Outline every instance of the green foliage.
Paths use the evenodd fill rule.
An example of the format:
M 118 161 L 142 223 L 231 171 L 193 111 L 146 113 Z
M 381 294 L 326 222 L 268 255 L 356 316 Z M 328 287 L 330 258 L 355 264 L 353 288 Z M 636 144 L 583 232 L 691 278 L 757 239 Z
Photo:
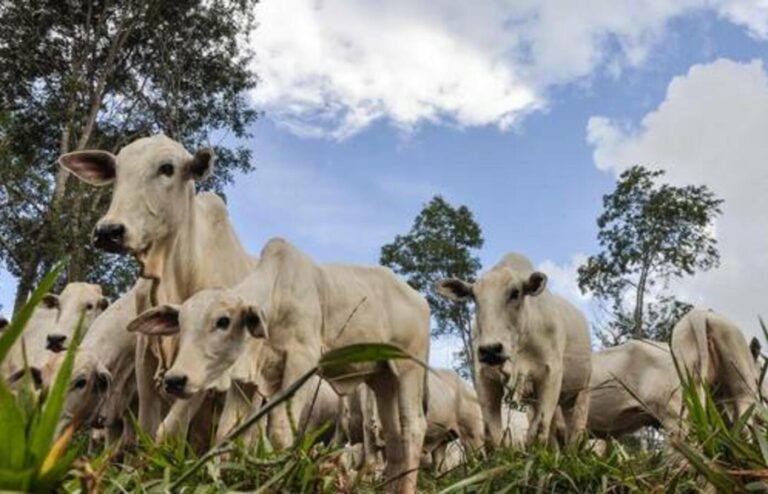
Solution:
M 0 475 L 0 490 L 48 492 L 66 477 L 77 450 L 67 448 L 71 439 L 74 426 L 70 425 L 56 438 L 56 433 L 74 360 L 74 356 L 82 336 L 82 320 L 77 327 L 61 368 L 47 396 L 36 396 L 31 387 L 31 381 L 28 377 L 20 381 L 20 388 L 15 395 L 4 381 L 0 380 Z M 5 359 L 11 347 L 21 334 L 34 309 L 40 301 L 51 289 L 64 268 L 64 264 L 60 263 L 46 275 L 25 306 L 0 338 L 0 363 Z
M 123 291 L 135 280 L 135 265 L 124 257 L 108 255 L 91 247 L 90 236 L 94 223 L 105 211 L 111 196 L 110 188 L 97 189 L 80 183 L 55 165 L 59 154 L 82 148 L 99 148 L 114 152 L 136 138 L 163 132 L 192 150 L 213 144 L 217 154 L 216 173 L 204 186 L 220 192 L 236 173 L 252 170 L 248 148 L 238 145 L 237 140 L 248 136 L 248 127 L 258 115 L 248 104 L 246 93 L 255 86 L 257 78 L 248 67 L 252 55 L 247 36 L 254 27 L 253 10 L 256 0 L 198 0 L 175 2 L 152 0 L 86 2 L 82 1 L 31 0 L 22 2 L 0 0 L 0 179 L 0 260 L 19 281 L 16 312 L 41 276 L 60 256 L 70 255 L 66 281 L 89 281 L 101 284 L 114 295 Z
M 588 258 L 585 264 L 579 268 L 579 285 L 582 291 L 593 293 L 598 300 L 609 306 L 613 317 L 608 329 L 617 344 L 629 337 L 665 339 L 672 325 L 690 306 L 664 293 L 670 280 L 710 269 L 719 265 L 719 254 L 711 228 L 714 218 L 721 213 L 720 207 L 722 203 L 707 187 L 690 185 L 680 187 L 658 182 L 664 175 L 663 171 L 653 171 L 635 165 L 621 174 L 614 191 L 603 198 L 604 209 L 598 220 L 598 240 L 602 251 Z M 649 304 L 645 298 L 652 294 L 657 300 Z
M 404 235 L 397 235 L 392 243 L 383 246 L 381 250 L 380 263 L 389 267 L 404 277 L 409 284 L 424 295 L 429 303 L 436 326 L 432 331 L 434 336 L 453 335 L 462 338 L 463 348 L 460 354 L 461 370 L 466 377 L 473 369 L 472 362 L 470 323 L 473 316 L 469 305 L 452 303 L 439 296 L 435 291 L 436 282 L 447 277 L 454 277 L 473 282 L 481 266 L 477 252 L 483 245 L 481 228 L 476 222 L 471 211 L 465 206 L 454 207 L 440 196 L 435 196 L 416 217 L 410 231 Z

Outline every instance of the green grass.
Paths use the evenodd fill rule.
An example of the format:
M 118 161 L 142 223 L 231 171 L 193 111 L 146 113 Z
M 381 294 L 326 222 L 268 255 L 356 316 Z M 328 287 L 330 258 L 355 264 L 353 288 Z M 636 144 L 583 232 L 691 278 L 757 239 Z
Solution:
M 371 474 L 357 475 L 344 469 L 341 449 L 314 444 L 321 431 L 306 434 L 292 449 L 273 452 L 263 440 L 251 448 L 244 447 L 242 436 L 247 427 L 263 417 L 268 407 L 257 412 L 220 442 L 198 457 L 187 444 L 157 446 L 140 434 L 137 448 L 118 459 L 115 451 L 108 450 L 96 455 L 87 453 L 85 438 L 73 437 L 69 427 L 55 434 L 80 332 L 79 327 L 63 366 L 47 396 L 40 396 L 31 391 L 29 380 L 14 394 L 0 381 L 0 490 L 88 492 L 217 492 L 234 490 L 264 492 L 319 493 L 354 492 L 382 492 L 381 479 Z M 634 442 L 609 442 L 606 454 L 596 454 L 587 440 L 559 450 L 536 445 L 526 450 L 500 449 L 484 457 L 475 457 L 452 471 L 440 475 L 428 470 L 420 472 L 419 490 L 429 493 L 530 493 L 559 492 L 592 493 L 705 492 L 713 488 L 722 492 L 768 492 L 768 406 L 761 400 L 748 415 L 731 424 L 719 411 L 708 391 L 701 399 L 687 377 L 682 388 L 687 412 L 685 435 L 668 441 L 666 447 L 643 450 Z M 283 402 L 306 380 L 341 365 L 371 360 L 411 358 L 399 350 L 387 345 L 360 345 L 331 352 L 299 381 L 269 402 L 268 408 Z M 4 358 L 42 296 L 48 291 L 61 271 L 61 265 L 46 277 L 28 304 L 0 338 L 0 362 Z

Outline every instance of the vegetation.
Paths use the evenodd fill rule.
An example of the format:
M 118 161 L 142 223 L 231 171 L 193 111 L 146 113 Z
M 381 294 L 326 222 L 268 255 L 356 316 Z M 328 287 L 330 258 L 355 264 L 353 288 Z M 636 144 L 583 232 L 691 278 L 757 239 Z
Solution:
M 107 208 L 111 192 L 82 185 L 55 164 L 60 154 L 91 147 L 115 152 L 133 139 L 162 132 L 183 143 L 189 149 L 213 145 L 217 153 L 216 176 L 205 185 L 220 192 L 236 171 L 252 171 L 249 151 L 234 141 L 248 135 L 248 126 L 258 116 L 247 101 L 247 91 L 256 85 L 256 76 L 248 69 L 251 53 L 246 36 L 253 29 L 253 0 L 134 1 L 34 0 L 28 1 L 0 0 L 0 213 L 0 260 L 18 281 L 13 312 L 17 314 L 40 277 L 61 257 L 69 255 L 66 281 L 88 281 L 101 284 L 110 293 L 120 293 L 132 282 L 135 267 L 124 257 L 107 255 L 91 247 L 90 236 L 94 224 Z
M 472 212 L 465 206 L 454 207 L 440 196 L 435 196 L 415 218 L 412 228 L 406 235 L 397 235 L 393 242 L 382 247 L 380 262 L 404 277 L 409 284 L 424 295 L 429 304 L 436 326 L 432 331 L 433 336 L 439 337 L 447 335 L 458 336 L 462 342 L 462 349 L 457 356 L 460 363 L 458 369 L 466 378 L 474 373 L 471 329 L 472 309 L 466 304 L 455 304 L 439 296 L 434 289 L 436 282 L 445 277 L 455 277 L 474 282 L 481 265 L 476 252 L 483 246 L 481 227 L 475 222 Z
M 314 444 L 322 431 L 311 432 L 300 438 L 291 450 L 273 451 L 265 441 L 246 449 L 240 437 L 248 426 L 263 417 L 269 408 L 260 409 L 220 443 L 211 446 L 208 452 L 198 457 L 186 444 L 157 446 L 141 435 L 137 448 L 118 460 L 113 449 L 94 456 L 87 451 L 86 442 L 73 437 L 73 426 L 56 429 L 79 338 L 79 328 L 64 364 L 49 393 L 36 397 L 31 391 L 31 380 L 24 381 L 14 393 L 0 380 L 0 439 L 5 447 L 0 448 L 0 490 L 91 492 L 216 492 L 228 490 L 307 493 L 381 492 L 383 481 L 371 472 L 355 473 L 347 467 L 342 449 Z M 420 475 L 420 491 L 429 493 L 564 492 L 701 492 L 713 488 L 723 492 L 752 492 L 768 490 L 768 406 L 762 399 L 749 414 L 733 423 L 726 419 L 708 391 L 701 400 L 689 379 L 684 379 L 683 395 L 687 412 L 685 436 L 667 439 L 669 448 L 655 447 L 645 451 L 632 442 L 609 442 L 605 454 L 599 454 L 588 440 L 559 450 L 536 445 L 523 451 L 504 448 L 484 457 L 473 455 L 466 464 L 442 475 L 425 469 Z M 389 345 L 358 345 L 327 353 L 319 364 L 267 406 L 275 406 L 289 397 L 305 380 L 334 366 L 363 361 L 410 357 Z M 21 332 L 34 307 L 54 283 L 64 266 L 59 266 L 44 278 L 24 309 L 0 337 L 0 364 Z M 762 368 L 761 377 L 765 376 L 768 365 Z
M 689 304 L 679 301 L 665 292 L 671 279 L 687 276 L 716 267 L 720 261 L 712 226 L 722 203 L 708 187 L 690 185 L 679 187 L 659 182 L 666 172 L 649 170 L 641 166 L 634 166 L 622 173 L 613 192 L 603 197 L 604 212 L 598 217 L 598 241 L 602 249 L 600 253 L 590 256 L 578 271 L 578 282 L 582 292 L 591 292 L 597 300 L 609 306 L 611 315 L 607 330 L 611 340 L 603 342 L 609 346 L 620 343 L 629 338 L 649 338 L 666 342 L 674 322 L 691 309 Z

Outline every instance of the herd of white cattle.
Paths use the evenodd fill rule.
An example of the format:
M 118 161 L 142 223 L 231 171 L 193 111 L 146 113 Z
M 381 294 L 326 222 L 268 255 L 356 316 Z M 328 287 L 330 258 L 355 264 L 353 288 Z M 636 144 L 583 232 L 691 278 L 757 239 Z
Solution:
M 617 437 L 647 426 L 659 426 L 674 434 L 680 432 L 683 413 L 681 385 L 674 359 L 691 374 L 702 394 L 706 383 L 732 418 L 744 413 L 759 397 L 758 341 L 749 346 L 740 329 L 715 312 L 695 309 L 675 325 L 671 345 L 641 339 L 592 353 L 588 323 L 578 308 L 547 289 L 547 275 L 537 271 L 523 255 L 509 254 L 473 284 L 459 279 L 442 279 L 435 290 L 449 300 L 474 303 L 475 388 L 449 370 L 427 370 L 417 361 L 428 362 L 430 341 L 430 310 L 424 298 L 386 268 L 318 263 L 282 238 L 268 241 L 257 258 L 245 252 L 230 222 L 224 202 L 215 194 L 195 192 L 195 184 L 211 173 L 215 158 L 209 149 L 191 155 L 182 145 L 164 136 L 137 139 L 116 154 L 88 149 L 63 155 L 58 162 L 80 180 L 95 186 L 114 185 L 110 208 L 93 229 L 97 248 L 134 257 L 141 275 L 131 290 L 110 304 L 98 285 L 71 283 L 58 295 L 45 296 L 4 365 L 3 376 L 14 383 L 28 366 L 38 385 L 45 388 L 51 384 L 82 313 L 87 330 L 77 355 L 62 422 L 96 429 L 110 441 L 133 441 L 132 415 L 144 431 L 159 442 L 182 438 L 201 449 L 210 444 L 212 432 L 221 439 L 242 420 L 318 364 L 323 353 L 356 343 L 386 343 L 399 347 L 415 359 L 357 363 L 334 369 L 304 385 L 286 405 L 273 408 L 264 424 L 255 426 L 248 440 L 255 441 L 263 431 L 275 449 L 290 447 L 296 434 L 330 422 L 335 425 L 326 439 L 347 447 L 354 468 L 383 464 L 389 491 L 415 492 L 418 469 L 427 460 L 447 469 L 469 450 L 479 453 L 501 445 L 571 441 L 586 431 L 599 438 Z M 511 410 L 510 402 L 525 405 L 528 414 Z

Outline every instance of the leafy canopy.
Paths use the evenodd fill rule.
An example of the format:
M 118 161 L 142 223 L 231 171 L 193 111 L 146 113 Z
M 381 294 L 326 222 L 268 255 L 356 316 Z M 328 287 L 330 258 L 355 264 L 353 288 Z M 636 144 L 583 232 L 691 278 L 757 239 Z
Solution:
M 471 345 L 470 323 L 472 315 L 468 306 L 447 301 L 436 293 L 435 284 L 443 278 L 454 277 L 473 282 L 481 266 L 477 251 L 483 244 L 482 232 L 471 211 L 465 206 L 454 207 L 441 196 L 435 196 L 416 217 L 408 234 L 396 236 L 393 242 L 382 247 L 380 262 L 404 277 L 413 288 L 423 293 L 429 304 L 436 325 L 432 331 L 433 336 L 453 335 L 462 338 L 461 365 L 465 372 L 471 368 Z
M 617 333 L 620 339 L 630 335 L 636 337 L 663 336 L 671 319 L 677 319 L 689 306 L 663 293 L 671 279 L 692 275 L 698 271 L 706 271 L 718 265 L 719 255 L 713 229 L 714 220 L 721 212 L 722 201 L 705 185 L 674 186 L 660 181 L 665 174 L 663 170 L 650 170 L 640 166 L 633 166 L 620 175 L 614 191 L 603 198 L 603 211 L 597 221 L 600 252 L 589 257 L 578 273 L 579 286 L 583 292 L 592 292 L 597 299 L 610 304 L 613 312 L 612 332 Z M 657 300 L 646 306 L 646 297 L 649 293 Z

